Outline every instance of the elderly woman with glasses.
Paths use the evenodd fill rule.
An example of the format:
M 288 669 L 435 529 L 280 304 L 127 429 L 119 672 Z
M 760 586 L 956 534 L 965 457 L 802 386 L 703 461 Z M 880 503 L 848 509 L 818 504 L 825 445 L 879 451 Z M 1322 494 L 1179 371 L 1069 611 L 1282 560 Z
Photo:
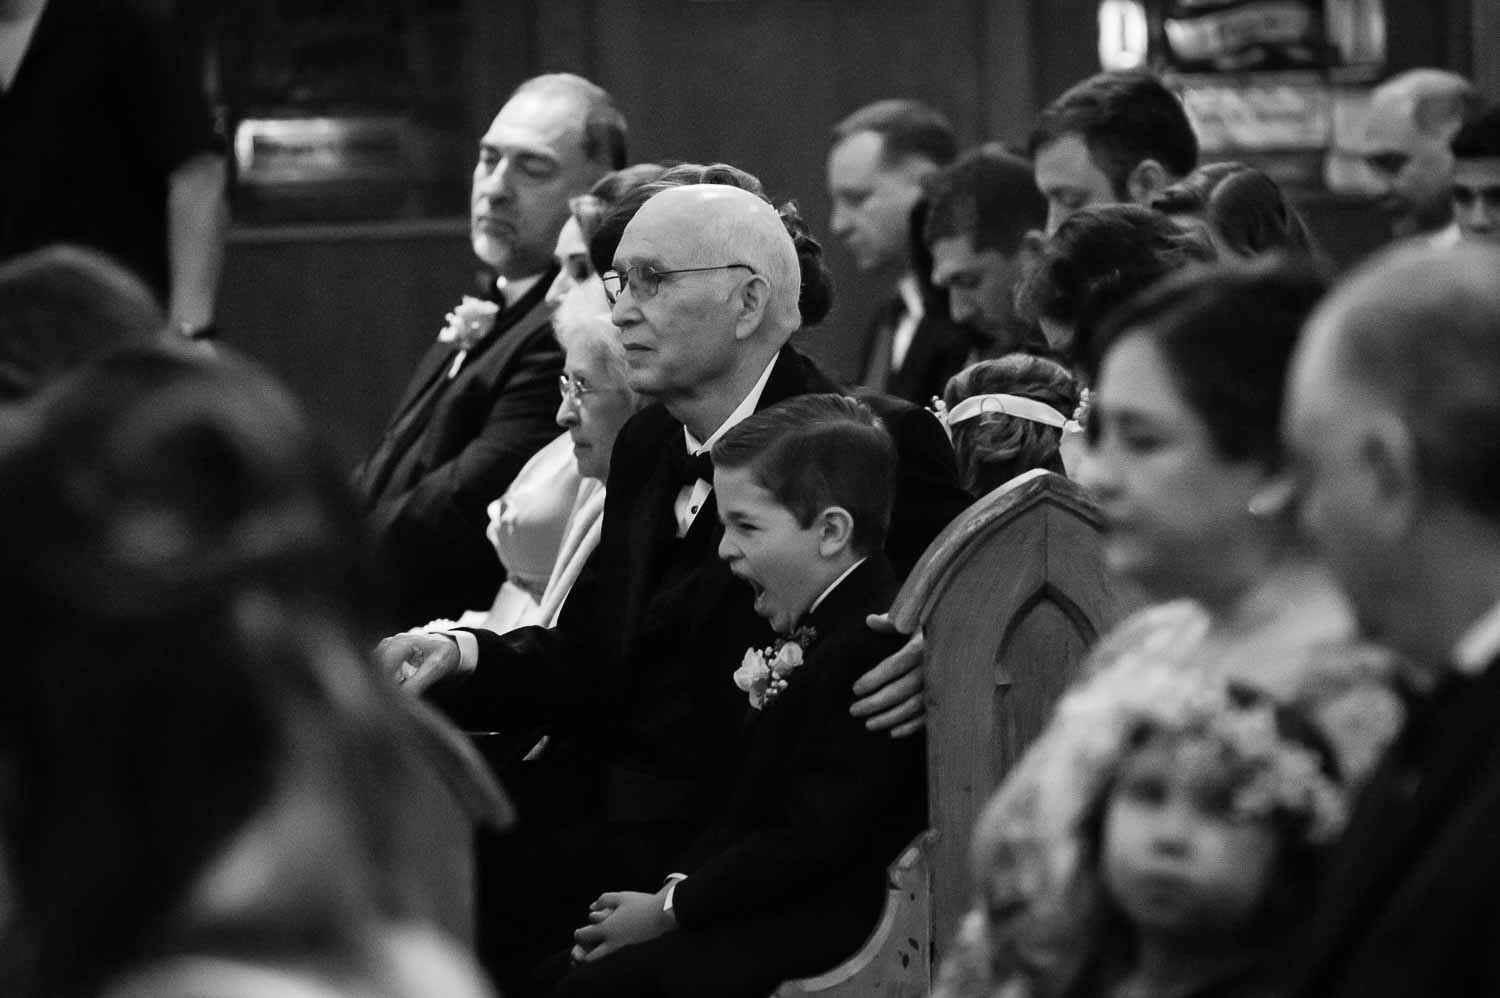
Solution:
M 570 202 L 570 217 L 559 234 L 554 254 L 561 268 L 546 297 L 554 309 L 553 326 L 566 354 L 557 424 L 566 431 L 539 451 L 523 468 L 504 495 L 490 504 L 487 535 L 508 575 L 489 610 L 469 610 L 459 622 L 501 632 L 520 626 L 552 623 L 583 563 L 597 542 L 604 487 L 615 435 L 640 403 L 624 384 L 625 360 L 611 321 L 604 287 L 590 264 L 587 246 L 605 212 L 624 195 L 663 173 L 655 164 L 639 164 L 604 176 L 589 193 Z M 447 621 L 434 621 L 428 628 L 449 626 Z

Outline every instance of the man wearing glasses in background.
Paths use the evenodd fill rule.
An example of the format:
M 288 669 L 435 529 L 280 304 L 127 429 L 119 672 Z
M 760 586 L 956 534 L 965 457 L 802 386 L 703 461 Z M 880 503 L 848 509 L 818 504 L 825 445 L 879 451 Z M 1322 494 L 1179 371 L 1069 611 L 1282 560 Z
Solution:
M 602 88 L 571 74 L 550 74 L 525 81 L 500 110 L 481 142 L 471 193 L 471 238 L 475 255 L 496 278 L 480 300 L 465 300 L 417 367 L 376 449 L 355 472 L 355 483 L 378 556 L 390 574 L 390 626 L 409 627 L 490 604 L 504 571 L 485 537 L 487 504 L 503 493 L 525 462 L 555 435 L 556 387 L 564 357 L 552 334 L 547 292 L 558 272 L 552 254 L 572 197 L 584 194 L 601 175 L 625 164 L 625 121 Z

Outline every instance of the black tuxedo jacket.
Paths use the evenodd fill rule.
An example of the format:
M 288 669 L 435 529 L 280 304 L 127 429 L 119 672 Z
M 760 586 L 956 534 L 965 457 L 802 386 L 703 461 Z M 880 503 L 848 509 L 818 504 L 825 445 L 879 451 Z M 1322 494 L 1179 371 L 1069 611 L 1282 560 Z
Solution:
M 599 546 L 565 604 L 557 628 L 523 628 L 501 636 L 478 630 L 479 668 L 467 682 L 436 695 L 462 726 L 494 731 L 541 723 L 554 734 L 552 750 L 582 749 L 577 754 L 603 767 L 605 823 L 679 822 L 699 829 L 727 793 L 726 774 L 735 772 L 745 700 L 730 680 L 747 647 L 768 645 L 774 635 L 754 612 L 750 589 L 734 578 L 716 552 L 722 533 L 712 492 L 685 538 L 677 539 L 672 507 L 680 488 L 673 453 L 685 447 L 681 424 L 657 404 L 635 415 L 623 428 L 614 447 Z M 951 448 L 932 415 L 889 398 L 869 400 L 885 420 L 899 449 L 897 493 L 887 551 L 897 570 L 908 570 L 933 537 L 970 501 L 958 486 Z M 760 401 L 761 408 L 795 395 L 839 390 L 819 369 L 789 346 L 780 353 Z
M 455 617 L 465 609 L 489 605 L 505 574 L 485 535 L 488 504 L 501 495 L 527 460 L 556 435 L 557 381 L 563 366 L 563 352 L 554 339 L 545 295 L 555 273 L 555 267 L 499 318 L 493 331 L 469 353 L 455 378 L 446 380 L 456 352 L 451 345 L 434 342 L 418 365 L 377 448 L 355 472 L 355 484 L 376 551 L 390 574 L 395 624 L 409 627 L 437 617 Z M 414 422 L 409 416 L 415 407 L 424 408 Z
M 749 709 L 744 760 L 727 806 L 675 866 L 689 877 L 677 886 L 673 905 L 682 928 L 707 928 L 746 918 L 831 904 L 829 919 L 856 917 L 860 924 L 856 935 L 868 934 L 881 910 L 885 869 L 925 823 L 924 766 L 921 739 L 892 739 L 886 732 L 871 732 L 847 711 L 853 681 L 899 647 L 904 638 L 873 633 L 865 624 L 865 615 L 886 610 L 898 587 L 884 559 L 870 559 L 843 580 L 806 621 L 817 631 L 802 666 L 789 675 L 787 688 L 762 710 Z
M 1500 995 L 1500 746 L 1500 662 L 1493 662 L 1479 678 L 1452 680 L 1429 703 L 1418 706 L 1372 776 L 1333 855 L 1290 994 L 1322 998 Z
M 925 407 L 934 396 L 941 396 L 948 379 L 966 366 L 976 344 L 970 333 L 951 321 L 946 312 L 947 304 L 944 298 L 927 303 L 900 369 L 891 368 L 887 362 L 880 365 L 887 372 L 883 382 L 868 387 Z M 866 339 L 870 351 L 891 349 L 893 329 L 905 311 L 904 301 L 898 295 L 883 304 L 870 322 Z M 863 371 L 870 372 L 875 362 L 873 356 L 867 356 Z

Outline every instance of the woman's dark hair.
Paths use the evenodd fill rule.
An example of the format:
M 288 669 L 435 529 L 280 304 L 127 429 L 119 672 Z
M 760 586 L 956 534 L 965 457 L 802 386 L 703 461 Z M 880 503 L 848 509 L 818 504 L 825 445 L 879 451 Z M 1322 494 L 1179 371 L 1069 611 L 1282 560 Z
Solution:
M 1221 162 L 1200 167 L 1187 177 L 1162 191 L 1152 202 L 1152 208 L 1170 215 L 1190 215 L 1200 218 L 1225 246 L 1240 256 L 1251 257 L 1277 252 L 1295 255 L 1316 256 L 1314 242 L 1302 217 L 1288 202 L 1279 186 L 1260 170 L 1238 162 Z
M 117 348 L 147 344 L 161 333 L 167 322 L 150 290 L 133 274 L 99 252 L 71 245 L 55 245 L 16 258 L 0 266 L 0 401 L 18 401 L 75 367 Z
M 957 424 L 951 430 L 962 485 L 972 496 L 980 497 L 1025 471 L 1040 467 L 1061 473 L 1060 428 L 991 411 Z M 950 378 L 942 397 L 950 411 L 963 400 L 981 394 L 1008 394 L 1032 399 L 1057 409 L 1064 417 L 1071 417 L 1080 402 L 1080 387 L 1069 369 L 1053 360 L 1026 354 L 1017 353 L 971 365 Z
M 1116 307 L 1161 279 L 1191 263 L 1212 261 L 1215 256 L 1212 246 L 1199 236 L 1184 232 L 1162 213 L 1133 204 L 1114 204 L 1085 208 L 1068 217 L 1044 244 L 1039 258 L 1023 279 L 1017 291 L 1017 313 L 1028 322 L 1045 319 L 1075 327 L 1070 355 L 1088 371 L 1096 349 L 1093 343 L 1096 326 Z
M 313 438 L 284 391 L 248 364 L 135 349 L 84 367 L 33 401 L 20 438 L 0 458 L 0 588 L 8 594 L 0 609 L 7 630 L 28 635 L 26 647 L 4 657 L 6 697 L 0 698 L 0 825 L 14 888 L 16 938 L 3 947 L 35 994 L 62 998 L 87 993 L 157 944 L 203 871 L 272 795 L 290 748 L 287 719 L 318 717 L 318 731 L 342 731 L 351 714 L 331 707 L 378 700 L 382 687 L 332 675 L 329 648 L 363 648 L 370 638 L 364 617 L 374 595 L 364 561 L 362 528 L 341 467 Z
M 611 269 L 614 256 L 625 229 L 643 204 L 656 194 L 671 188 L 699 184 L 719 184 L 744 190 L 775 206 L 759 179 L 746 171 L 728 164 L 681 163 L 669 168 L 653 181 L 634 187 L 601 219 L 598 229 L 589 241 L 589 258 L 596 272 L 602 274 Z M 788 201 L 776 208 L 796 248 L 801 276 L 799 311 L 803 329 L 823 321 L 832 308 L 834 297 L 833 278 L 824 260 L 821 244 L 816 240 L 794 201 Z
M 569 203 L 570 210 L 578 224 L 585 243 L 591 239 L 598 229 L 600 223 L 614 205 L 633 189 L 660 177 L 669 167 L 653 163 L 640 163 L 607 173 L 596 182 L 585 195 L 572 199 Z
M 1329 287 L 1325 274 L 1309 261 L 1270 258 L 1246 264 L 1194 268 L 1166 280 L 1113 313 L 1099 331 L 1095 355 L 1101 359 L 1123 338 L 1142 335 L 1156 347 L 1182 397 L 1204 422 L 1216 452 L 1225 459 L 1252 460 L 1276 467 L 1281 457 L 1278 429 L 1288 365 L 1302 326 Z

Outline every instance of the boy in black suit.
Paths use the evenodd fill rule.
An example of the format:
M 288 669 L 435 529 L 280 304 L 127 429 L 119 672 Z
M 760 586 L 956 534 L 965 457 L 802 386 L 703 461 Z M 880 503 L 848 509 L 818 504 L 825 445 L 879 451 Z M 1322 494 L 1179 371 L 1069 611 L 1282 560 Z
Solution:
M 823 972 L 855 952 L 873 928 L 883 905 L 885 867 L 925 823 L 922 743 L 870 731 L 847 710 L 849 684 L 899 646 L 901 637 L 871 632 L 864 617 L 887 609 L 897 586 L 881 551 L 890 512 L 895 446 L 863 403 L 833 394 L 796 397 L 748 418 L 725 435 L 712 449 L 715 489 L 725 533 L 718 553 L 755 592 L 755 611 L 770 621 L 779 636 L 773 646 L 748 650 L 733 680 L 746 694 L 744 762 L 729 802 L 656 893 L 612 892 L 597 899 L 572 955 L 581 963 L 559 987 L 559 995 L 742 995 L 762 998 L 785 979 Z

